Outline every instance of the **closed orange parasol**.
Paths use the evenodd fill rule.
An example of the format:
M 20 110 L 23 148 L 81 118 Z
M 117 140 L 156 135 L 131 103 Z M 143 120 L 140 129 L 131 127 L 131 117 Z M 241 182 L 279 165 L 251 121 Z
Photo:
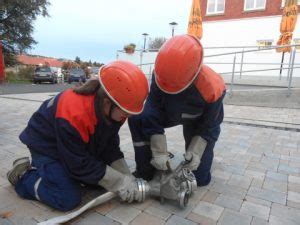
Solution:
M 2 49 L 2 44 L 0 40 L 0 83 L 2 83 L 5 79 L 5 72 L 4 59 Z
M 290 45 L 295 27 L 297 22 L 298 8 L 297 4 L 297 0 L 286 0 L 284 9 L 283 10 L 283 14 L 280 26 L 280 30 L 281 34 L 279 39 L 277 43 L 277 45 Z M 291 51 L 291 47 L 282 47 L 284 48 L 279 48 L 278 47 L 277 52 L 289 52 Z
M 200 38 L 201 40 L 203 31 L 202 28 L 202 22 L 201 11 L 200 0 L 193 0 L 192 8 L 191 8 L 189 20 L 188 26 L 188 30 L 187 32 L 188 34 L 196 36 L 199 40 Z

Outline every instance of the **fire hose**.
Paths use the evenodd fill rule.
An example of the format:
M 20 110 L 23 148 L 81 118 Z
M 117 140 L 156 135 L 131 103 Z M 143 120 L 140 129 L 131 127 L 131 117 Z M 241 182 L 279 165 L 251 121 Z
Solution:
M 136 180 L 138 188 L 138 192 L 136 193 L 135 200 L 139 202 L 144 202 L 147 196 L 159 197 L 162 204 L 166 198 L 167 199 L 177 201 L 179 206 L 182 208 L 186 207 L 188 203 L 190 197 L 197 186 L 196 180 L 193 173 L 188 169 L 183 166 L 188 162 L 182 161 L 173 171 L 168 163 L 168 171 L 157 171 L 157 172 L 152 180 L 148 182 L 142 179 L 138 178 Z M 100 196 L 99 196 L 77 210 L 66 215 L 61 216 L 53 218 L 43 222 L 38 223 L 38 225 L 58 225 L 66 222 L 76 217 L 85 211 L 108 201 L 117 196 L 114 192 L 108 192 Z

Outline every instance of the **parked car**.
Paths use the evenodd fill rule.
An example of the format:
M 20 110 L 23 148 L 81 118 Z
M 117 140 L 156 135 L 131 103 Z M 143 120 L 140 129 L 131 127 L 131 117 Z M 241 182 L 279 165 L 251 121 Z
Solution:
M 48 67 L 37 67 L 34 72 L 33 79 L 33 83 L 34 83 L 51 82 L 53 84 L 57 83 L 57 74 L 54 68 Z
M 68 83 L 75 82 L 73 81 L 78 82 L 86 82 L 86 77 L 85 72 L 84 70 L 80 68 L 75 68 L 77 69 L 71 69 L 69 74 Z

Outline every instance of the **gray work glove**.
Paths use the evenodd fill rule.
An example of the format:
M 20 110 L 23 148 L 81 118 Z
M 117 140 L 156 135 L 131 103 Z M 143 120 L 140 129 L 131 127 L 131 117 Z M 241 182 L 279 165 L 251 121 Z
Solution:
M 124 158 L 120 158 L 122 159 L 119 159 L 115 161 L 111 164 L 111 167 L 120 172 L 124 174 L 132 175 L 131 174 L 130 170 Z
M 185 167 L 190 169 L 192 171 L 197 170 L 198 166 L 200 165 L 201 159 L 207 145 L 207 141 L 200 136 L 194 136 L 192 139 L 190 144 L 189 145 L 185 155 L 185 160 L 189 161 L 189 162 Z
M 138 187 L 137 183 L 133 177 L 132 176 L 123 174 L 109 166 L 106 166 L 106 172 L 104 176 L 98 183 L 98 184 L 106 189 L 106 190 L 117 193 L 122 200 L 125 201 L 129 202 L 129 203 L 136 199 L 135 198 L 135 197 L 138 192 Z
M 170 159 L 169 155 L 167 151 L 167 145 L 166 136 L 163 134 L 155 134 L 157 135 L 152 135 L 150 138 L 150 143 L 152 154 L 152 158 L 151 163 L 156 169 L 161 170 L 168 170 L 167 162 L 168 164 Z

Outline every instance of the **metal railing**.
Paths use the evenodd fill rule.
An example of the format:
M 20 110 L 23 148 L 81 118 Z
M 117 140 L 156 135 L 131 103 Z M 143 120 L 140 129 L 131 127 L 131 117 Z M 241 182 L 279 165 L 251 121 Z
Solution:
M 295 61 L 297 50 L 300 46 L 299 44 L 292 44 L 294 45 L 276 46 L 261 47 L 255 46 L 230 46 L 208 47 L 204 48 L 206 51 L 211 49 L 215 51 L 216 50 L 231 49 L 238 49 L 237 51 L 223 52 L 222 53 L 208 54 L 204 56 L 205 64 L 225 65 L 229 66 L 232 65 L 231 71 L 217 71 L 223 76 L 227 75 L 231 75 L 230 80 L 227 84 L 229 85 L 229 95 L 232 96 L 235 83 L 235 78 L 238 73 L 240 80 L 243 74 L 251 74 L 260 72 L 260 73 L 279 70 L 279 80 L 283 79 L 282 78 L 282 71 L 287 71 L 287 86 L 285 83 L 287 90 L 287 96 L 290 96 L 292 88 L 293 75 L 295 69 L 300 69 L 300 63 L 295 63 Z M 282 61 L 278 63 L 270 62 L 248 62 L 244 59 L 248 54 L 261 52 L 274 53 L 270 52 L 282 47 L 291 47 L 291 51 L 288 63 Z M 144 58 L 144 54 L 149 51 L 140 50 L 138 67 L 143 68 L 148 67 L 146 73 L 148 73 L 148 68 L 150 77 L 154 66 L 154 62 L 143 62 Z M 228 60 L 224 62 L 220 61 L 213 62 L 213 60 L 207 62 L 207 59 L 218 59 L 218 57 L 223 57 L 226 56 Z M 245 69 L 246 66 L 262 66 L 265 68 L 253 69 Z M 119 58 L 119 54 L 123 51 L 118 51 L 117 58 Z M 151 50 L 150 52 L 155 52 L 155 50 Z M 238 60 L 238 55 L 239 57 L 240 60 Z M 273 66 L 270 68 L 266 67 Z M 233 57 L 230 59 L 231 55 Z
M 279 76 L 279 80 L 281 80 L 282 76 L 281 70 L 288 70 L 287 78 L 288 82 L 288 85 L 287 90 L 288 88 L 287 96 L 290 96 L 291 92 L 291 87 L 293 76 L 294 69 L 296 69 L 300 68 L 300 64 L 295 64 L 295 58 L 297 50 L 298 49 L 296 48 L 300 46 L 299 44 L 293 44 L 295 45 L 273 46 L 268 46 L 267 48 L 253 49 L 249 50 L 245 50 L 245 48 L 254 48 L 254 46 L 242 46 L 238 48 L 242 48 L 242 51 L 237 51 L 217 54 L 207 55 L 206 54 L 205 58 L 209 58 L 222 56 L 229 55 L 233 55 L 232 70 L 231 72 L 225 72 L 219 73 L 223 75 L 226 74 L 231 74 L 231 80 L 230 84 L 229 95 L 232 96 L 234 83 L 235 74 L 238 73 L 240 74 L 240 78 L 242 77 L 242 73 L 259 72 L 267 71 L 280 70 Z M 291 48 L 291 52 L 288 64 L 282 63 L 284 62 L 278 63 L 272 63 L 271 65 L 280 65 L 280 68 L 256 69 L 258 70 L 243 70 L 243 65 L 249 65 L 250 63 L 245 63 L 244 60 L 244 54 L 249 53 L 274 50 L 284 47 L 289 47 Z M 237 54 L 241 54 L 241 62 L 237 64 L 236 60 Z M 269 63 L 260 63 L 254 62 L 256 63 L 251 63 L 253 65 L 269 65 L 271 64 Z M 238 64 L 240 65 L 240 70 L 238 71 L 235 69 Z M 216 62 L 214 63 L 208 63 L 211 64 L 225 64 L 221 62 Z M 283 67 L 284 65 L 288 65 L 289 66 L 287 67 Z M 227 64 L 229 63 L 224 63 Z

